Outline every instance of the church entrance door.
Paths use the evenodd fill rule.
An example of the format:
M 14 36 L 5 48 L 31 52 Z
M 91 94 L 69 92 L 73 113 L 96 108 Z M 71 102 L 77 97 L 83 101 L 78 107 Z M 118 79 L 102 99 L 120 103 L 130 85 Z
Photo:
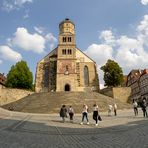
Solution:
M 70 91 L 70 86 L 71 85 L 67 84 L 65 86 L 65 91 Z

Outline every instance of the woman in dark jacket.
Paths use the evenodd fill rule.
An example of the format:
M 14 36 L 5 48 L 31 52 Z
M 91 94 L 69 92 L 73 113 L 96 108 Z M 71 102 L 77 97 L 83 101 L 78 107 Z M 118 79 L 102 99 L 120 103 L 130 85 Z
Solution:
M 60 110 L 60 118 L 61 116 L 64 123 L 65 121 L 65 117 L 67 117 L 67 110 L 65 105 L 62 105 L 62 106 Z

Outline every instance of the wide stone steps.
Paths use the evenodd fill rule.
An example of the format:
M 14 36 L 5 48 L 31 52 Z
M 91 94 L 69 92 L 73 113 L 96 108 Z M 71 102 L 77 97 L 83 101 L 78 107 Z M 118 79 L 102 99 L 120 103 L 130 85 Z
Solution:
M 48 93 L 36 93 L 23 98 L 20 100 L 3 106 L 3 108 L 10 109 L 17 111 L 35 113 L 58 113 L 62 104 L 66 104 L 64 105 L 68 106 L 72 105 L 76 113 L 81 113 L 82 107 L 85 102 L 89 107 L 91 111 L 92 109 L 92 107 L 95 102 L 98 104 L 100 112 L 101 111 L 105 111 L 108 109 L 108 105 L 113 103 L 116 102 L 116 105 L 117 103 L 119 109 L 128 108 L 130 107 L 130 105 L 126 103 L 123 103 L 116 99 L 103 95 L 99 93 L 93 92 L 52 92 Z

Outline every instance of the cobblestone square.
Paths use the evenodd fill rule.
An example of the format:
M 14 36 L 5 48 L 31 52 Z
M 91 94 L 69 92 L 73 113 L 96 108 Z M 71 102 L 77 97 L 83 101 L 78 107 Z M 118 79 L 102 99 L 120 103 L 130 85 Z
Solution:
M 67 118 L 65 123 L 62 123 L 60 118 L 58 114 L 34 114 L 14 112 L 7 111 L 3 109 L 0 109 L 0 148 L 85 148 L 83 147 L 92 148 L 125 148 L 148 148 L 148 119 L 142 117 L 142 112 L 139 108 L 139 113 L 138 117 L 135 117 L 132 109 L 130 110 L 126 110 L 118 111 L 118 116 L 114 116 L 108 117 L 106 112 L 100 113 L 102 117 L 103 121 L 101 121 L 97 127 L 94 125 L 94 121 L 92 119 L 92 114 L 89 114 L 90 125 L 83 124 L 85 125 L 80 125 L 81 119 L 81 115 L 76 113 L 74 121 L 73 123 L 68 122 L 70 121 Z

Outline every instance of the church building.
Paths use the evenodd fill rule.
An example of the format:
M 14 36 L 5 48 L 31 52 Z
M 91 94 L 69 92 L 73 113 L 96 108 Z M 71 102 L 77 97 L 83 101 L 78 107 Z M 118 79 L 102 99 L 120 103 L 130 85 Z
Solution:
M 46 56 L 41 60 L 38 62 L 36 70 L 35 85 L 35 91 L 38 92 L 68 91 L 78 92 L 79 91 L 98 91 L 99 89 L 99 81 L 97 72 L 96 63 L 89 57 L 79 49 L 78 49 L 76 45 L 75 30 L 75 24 L 69 19 L 67 18 L 59 24 L 59 29 L 58 46 L 54 49 Z

